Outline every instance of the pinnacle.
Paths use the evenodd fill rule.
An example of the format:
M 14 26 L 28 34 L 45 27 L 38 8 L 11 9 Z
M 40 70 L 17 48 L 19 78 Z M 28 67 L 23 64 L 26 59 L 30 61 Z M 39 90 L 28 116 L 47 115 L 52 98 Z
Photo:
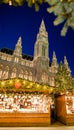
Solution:
M 64 56 L 64 64 L 68 64 L 66 56 Z
M 54 50 L 53 53 L 53 59 L 56 59 L 56 55 Z
M 17 44 L 20 45 L 21 45 L 22 41 L 21 35 L 18 39 L 18 40 Z
M 40 30 L 46 30 L 44 20 L 42 19 L 40 27 Z

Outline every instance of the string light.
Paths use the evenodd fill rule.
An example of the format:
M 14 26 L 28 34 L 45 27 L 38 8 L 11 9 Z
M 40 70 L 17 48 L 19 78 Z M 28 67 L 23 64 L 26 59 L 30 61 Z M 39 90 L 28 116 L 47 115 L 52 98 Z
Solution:
M 9 4 L 11 7 L 12 4 L 12 0 L 9 0 Z
M 35 3 L 35 0 L 32 0 L 32 3 Z

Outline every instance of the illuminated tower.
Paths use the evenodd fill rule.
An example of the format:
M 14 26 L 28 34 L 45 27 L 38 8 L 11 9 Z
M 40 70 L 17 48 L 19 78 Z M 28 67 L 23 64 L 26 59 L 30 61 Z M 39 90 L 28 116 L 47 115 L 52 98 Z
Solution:
M 34 65 L 36 69 L 36 77 L 39 82 L 40 79 L 40 81 L 44 80 L 42 79 L 42 75 L 45 75 L 45 77 L 49 77 L 46 75 L 48 75 L 47 72 L 48 72 L 49 64 L 48 49 L 49 48 L 48 45 L 48 34 L 45 27 L 44 21 L 42 20 L 39 30 L 39 33 L 37 34 L 37 38 L 34 48 Z M 48 80 L 48 79 L 49 78 L 45 79 Z
M 15 49 L 13 53 L 13 59 L 15 62 L 19 62 L 22 57 L 22 40 L 20 36 L 15 47 Z
M 53 53 L 52 64 L 51 63 L 52 72 L 55 73 L 57 72 L 58 65 L 56 55 L 54 51 Z
M 66 56 L 64 56 L 64 65 L 68 72 L 69 76 L 71 75 L 71 71 L 69 66 L 68 63 Z

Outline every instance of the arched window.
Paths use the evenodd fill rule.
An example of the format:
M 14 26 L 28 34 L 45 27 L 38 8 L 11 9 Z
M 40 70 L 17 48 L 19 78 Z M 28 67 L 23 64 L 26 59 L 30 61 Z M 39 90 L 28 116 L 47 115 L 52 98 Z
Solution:
M 19 77 L 22 78 L 23 78 L 23 70 L 20 70 Z
M 48 77 L 46 73 L 44 71 L 42 74 L 42 80 L 45 84 L 48 80 Z
M 2 78 L 3 66 L 1 63 L 0 68 L 0 80 Z
M 17 69 L 15 68 L 13 68 L 12 71 L 11 78 L 15 78 L 16 76 Z
M 50 85 L 53 86 L 54 86 L 54 77 L 51 77 L 50 80 Z
M 8 78 L 9 68 L 7 65 L 4 69 L 2 76 L 2 79 L 7 79 Z
M 24 78 L 27 79 L 28 79 L 28 71 L 26 70 L 24 74 Z
M 29 80 L 32 81 L 32 72 L 30 70 L 29 75 Z

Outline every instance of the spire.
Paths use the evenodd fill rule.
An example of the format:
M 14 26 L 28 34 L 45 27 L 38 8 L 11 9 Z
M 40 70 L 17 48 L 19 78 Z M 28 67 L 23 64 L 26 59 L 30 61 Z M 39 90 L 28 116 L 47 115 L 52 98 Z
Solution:
M 15 49 L 13 55 L 20 57 L 22 57 L 22 38 L 20 36 L 15 47 Z
M 52 62 L 52 66 L 57 67 L 58 65 L 56 55 L 54 50 L 53 55 Z
M 64 65 L 68 66 L 68 62 L 66 56 L 64 56 Z
M 22 38 L 20 36 L 17 42 L 16 47 L 17 45 L 21 46 L 22 42 Z
M 71 73 L 71 71 L 69 66 L 68 63 L 66 56 L 64 56 L 64 65 L 69 73 L 70 75 Z
M 46 27 L 45 26 L 43 18 L 42 20 L 39 31 L 42 32 L 46 31 Z

